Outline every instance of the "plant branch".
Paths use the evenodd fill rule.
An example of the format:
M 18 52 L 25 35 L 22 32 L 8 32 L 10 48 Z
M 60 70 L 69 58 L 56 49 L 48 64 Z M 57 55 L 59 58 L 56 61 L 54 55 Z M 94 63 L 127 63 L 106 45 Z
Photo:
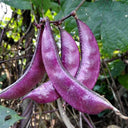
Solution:
M 59 25 L 65 20 L 67 19 L 73 15 L 72 12 L 70 14 L 61 19 L 57 21 L 52 21 L 49 23 L 53 23 L 53 24 L 58 26 Z
M 74 12 L 78 11 L 79 8 L 83 5 L 86 0 L 82 0 L 80 4 L 76 7 L 74 11 L 76 11 Z
M 108 63 L 118 59 L 122 59 L 123 57 L 128 56 L 128 51 L 124 53 L 119 56 L 111 58 L 112 59 L 105 59 L 104 61 Z
M 2 46 L 2 41 L 5 33 L 6 33 L 8 27 L 12 19 L 15 15 L 16 13 L 15 12 L 13 13 L 12 14 L 11 18 L 6 25 L 2 30 L 0 37 L 0 43 Z
M 125 112 L 121 101 L 119 93 L 117 89 L 117 87 L 115 81 L 112 76 L 110 71 L 106 62 L 104 60 L 104 65 L 105 65 L 108 71 L 110 77 L 112 81 L 111 87 L 112 86 L 113 87 L 115 94 L 116 92 L 116 97 L 119 104 L 118 105 L 120 109 L 123 113 Z
M 86 121 L 90 128 L 94 128 L 91 124 L 90 122 L 84 114 L 83 112 L 82 115 L 82 116 L 85 121 Z
M 62 24 L 62 22 L 72 16 L 76 17 L 74 16 L 76 16 L 76 11 L 78 11 L 78 10 L 83 4 L 86 0 L 82 0 L 80 4 L 69 14 L 61 19 L 56 21 L 52 21 L 49 23 L 52 23 L 57 26 L 61 24 Z M 45 20 L 43 18 L 40 22 L 39 27 L 41 26 L 44 21 L 45 23 Z
M 60 0 L 58 0 L 58 4 L 60 5 Z
M 60 114 L 62 118 L 62 119 L 64 122 L 67 128 L 75 128 L 71 123 L 64 110 L 62 106 L 62 104 L 59 98 L 57 101 L 57 102 Z
M 7 59 L 9 60 L 0 60 L 0 64 L 3 63 L 9 62 L 10 61 L 17 60 L 25 58 L 29 58 L 33 56 L 34 55 L 28 55 L 24 56 L 18 57 Z
M 18 44 L 22 44 L 21 43 L 30 30 L 30 29 L 32 25 L 31 21 L 26 31 L 23 36 L 19 39 Z

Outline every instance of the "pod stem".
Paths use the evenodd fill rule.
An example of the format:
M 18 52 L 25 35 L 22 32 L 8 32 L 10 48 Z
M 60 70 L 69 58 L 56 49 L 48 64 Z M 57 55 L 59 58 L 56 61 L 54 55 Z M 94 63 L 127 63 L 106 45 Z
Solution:
M 62 24 L 62 22 L 72 16 L 73 16 L 71 12 L 70 14 L 57 21 L 50 21 L 50 23 L 52 23 L 57 26 L 61 24 Z
M 77 18 L 76 13 L 81 6 L 83 5 L 86 0 L 82 0 L 78 6 L 69 14 L 61 19 L 56 21 L 50 21 L 50 23 L 52 23 L 57 26 L 61 24 L 62 24 L 62 22 L 72 16 L 76 18 Z M 43 21 L 44 23 L 44 20 L 39 21 L 42 22 Z
M 128 120 L 128 116 L 123 115 L 118 109 L 114 107 L 113 110 L 115 113 L 117 115 L 121 118 L 127 120 Z

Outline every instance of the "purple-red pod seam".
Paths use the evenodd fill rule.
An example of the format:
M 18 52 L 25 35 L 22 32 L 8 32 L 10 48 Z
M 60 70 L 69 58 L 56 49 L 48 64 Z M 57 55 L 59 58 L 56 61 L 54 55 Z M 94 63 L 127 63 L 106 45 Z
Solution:
M 31 90 L 43 77 L 45 72 L 45 70 L 42 59 L 41 50 L 41 44 L 43 29 L 40 29 L 38 35 L 36 48 L 30 64 L 28 68 L 22 76 L 15 82 L 6 88 L 1 91 L 0 94 L 0 98 L 7 99 L 15 99 L 23 96 Z
M 53 85 L 62 98 L 73 107 L 78 110 L 85 113 L 92 114 L 97 114 L 102 111 L 106 109 L 111 109 L 117 112 L 119 112 L 109 101 L 95 92 L 89 89 L 78 81 L 67 72 L 64 68 L 59 57 L 56 46 L 55 41 L 52 34 L 49 21 L 47 18 L 46 21 L 43 35 L 41 48 L 43 49 L 41 50 L 44 64 L 45 68 L 50 80 L 52 81 Z
M 100 65 L 100 54 L 97 42 L 91 30 L 90 29 L 85 23 L 78 19 L 76 19 L 77 24 L 78 28 L 80 41 L 81 51 L 81 58 L 82 58 L 80 63 L 80 67 L 79 68 L 76 76 L 77 80 L 84 84 L 84 85 L 90 89 L 92 89 L 94 86 L 96 82 L 99 75 Z
M 64 30 L 60 28 L 61 42 L 61 60 L 63 65 L 68 72 L 69 70 L 69 72 L 72 76 L 76 76 L 75 75 L 79 67 L 80 57 L 79 50 L 74 40 L 70 34 Z M 60 96 L 57 92 L 53 86 L 53 85 L 51 81 L 47 81 L 49 82 L 46 82 L 41 85 L 37 88 L 27 94 L 23 99 L 29 98 L 41 104 L 41 103 L 45 103 L 52 102 L 59 98 Z

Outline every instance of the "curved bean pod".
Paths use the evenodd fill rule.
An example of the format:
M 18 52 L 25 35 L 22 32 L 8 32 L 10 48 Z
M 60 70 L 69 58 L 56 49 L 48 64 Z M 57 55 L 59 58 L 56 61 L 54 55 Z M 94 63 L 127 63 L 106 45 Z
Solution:
M 79 50 L 74 40 L 70 34 L 64 30 L 62 29 L 60 29 L 61 43 L 61 50 L 62 54 L 61 59 L 63 65 L 69 73 L 73 76 L 75 76 L 77 71 L 78 71 L 79 66 L 80 62 L 80 57 Z
M 32 59 L 30 64 L 28 68 L 24 74 L 15 82 L 0 92 L 0 98 L 9 99 L 13 99 L 18 98 L 23 96 L 31 90 L 42 78 L 45 72 L 44 66 L 42 61 L 41 48 L 41 41 L 43 30 L 40 30 L 40 31 L 38 35 L 37 45 Z
M 112 106 L 110 102 L 95 92 L 89 89 L 82 84 L 80 83 L 65 70 L 62 64 L 58 54 L 56 46 L 55 41 L 52 34 L 48 18 L 46 21 L 46 22 L 43 35 L 41 48 L 43 49 L 41 50 L 44 64 L 46 70 L 49 77 L 58 93 L 60 94 L 63 99 L 73 107 L 78 110 L 85 113 L 92 114 L 96 114 L 106 109 L 111 109 L 117 112 L 120 112 L 113 106 Z
M 76 77 L 77 80 L 82 83 L 89 88 L 92 89 L 94 86 L 99 74 L 100 64 L 100 55 L 98 47 L 96 40 L 89 27 L 84 23 L 78 19 L 76 19 L 78 26 L 79 34 L 80 38 L 81 54 L 81 60 L 79 69 L 75 77 Z M 39 103 L 46 103 L 51 102 L 57 99 L 59 96 L 56 92 L 54 88 L 51 86 L 53 86 L 51 82 L 47 82 L 49 83 L 45 83 L 25 96 L 24 99 L 29 98 L 30 98 Z M 65 31 L 61 29 L 61 33 L 62 51 L 62 63 L 65 68 L 66 66 L 67 72 L 68 70 L 71 74 L 71 75 L 75 73 L 76 71 L 74 67 L 73 69 L 73 64 L 70 65 L 69 62 L 78 62 L 74 57 L 76 56 L 75 53 L 71 54 L 69 54 L 71 50 L 69 49 L 72 41 L 67 41 L 68 33 Z M 70 72 L 71 70 L 73 71 L 74 69 L 74 72 Z M 70 36 L 71 40 L 73 39 Z M 68 56 L 71 55 L 71 57 Z
M 62 50 L 61 59 L 62 63 L 66 70 L 70 72 L 69 73 L 73 76 L 75 76 L 76 73 L 78 69 L 79 65 L 80 57 L 78 48 L 75 42 L 70 34 L 64 30 L 62 29 L 60 29 L 61 41 L 61 52 Z M 52 82 L 50 81 L 44 83 L 43 84 L 26 95 L 23 99 L 29 98 L 41 104 L 42 103 L 46 103 L 54 101 L 60 97 L 60 96 L 57 92 L 53 86 Z
M 100 65 L 100 55 L 99 50 L 96 39 L 95 38 L 92 32 L 88 26 L 84 23 L 78 19 L 76 19 L 78 27 L 79 34 L 81 46 L 81 58 L 82 58 L 81 60 L 80 67 L 77 73 L 76 77 L 78 81 L 79 81 L 85 85 L 90 89 L 92 89 L 94 86 L 96 82 L 99 75 Z

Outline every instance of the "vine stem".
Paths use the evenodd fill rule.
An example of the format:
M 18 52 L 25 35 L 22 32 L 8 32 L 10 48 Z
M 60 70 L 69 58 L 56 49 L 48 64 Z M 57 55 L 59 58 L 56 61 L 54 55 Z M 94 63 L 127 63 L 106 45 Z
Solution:
M 76 13 L 81 6 L 83 5 L 86 0 L 82 0 L 78 6 L 69 14 L 61 19 L 56 21 L 50 21 L 50 23 L 52 23 L 57 26 L 61 24 L 62 24 L 62 22 L 72 16 L 76 17 L 74 16 L 76 16 Z M 42 26 L 42 23 L 46 22 L 44 21 L 46 20 L 42 19 L 40 21 L 40 25 L 39 23 L 38 27 Z
M 74 11 L 76 11 L 74 12 L 78 11 L 79 8 L 83 5 L 86 0 L 82 0 L 80 4 L 76 7 Z
M 58 4 L 60 5 L 60 0 L 58 0 Z

